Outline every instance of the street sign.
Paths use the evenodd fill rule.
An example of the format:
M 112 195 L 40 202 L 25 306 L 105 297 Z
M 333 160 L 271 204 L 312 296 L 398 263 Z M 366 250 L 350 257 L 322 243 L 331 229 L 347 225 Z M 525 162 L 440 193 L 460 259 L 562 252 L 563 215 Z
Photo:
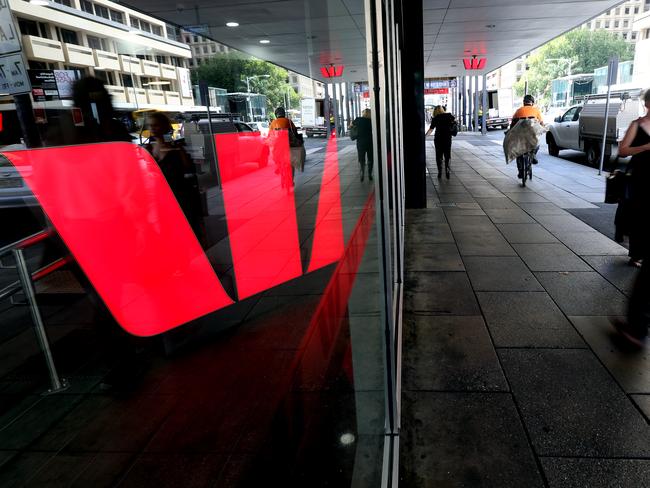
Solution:
M 447 88 L 428 88 L 430 89 L 425 89 L 424 92 L 426 94 L 449 94 L 449 89 Z
M 457 82 L 455 79 L 445 80 L 435 80 L 429 79 L 424 81 L 424 86 L 425 90 L 429 89 L 457 88 Z
M 0 56 L 0 93 L 14 95 L 30 92 L 30 83 L 23 59 L 22 54 L 18 53 L 8 55 Z
M 0 54 L 12 53 L 20 51 L 19 34 L 14 23 L 9 5 L 8 0 L 0 0 Z

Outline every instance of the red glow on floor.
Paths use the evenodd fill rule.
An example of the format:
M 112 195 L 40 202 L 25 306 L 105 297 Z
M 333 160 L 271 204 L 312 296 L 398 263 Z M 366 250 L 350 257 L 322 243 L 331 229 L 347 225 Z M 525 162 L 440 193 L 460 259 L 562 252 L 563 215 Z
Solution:
M 238 294 L 240 300 L 302 275 L 302 270 L 295 202 L 292 184 L 287 166 L 290 162 L 289 139 L 286 131 L 275 131 L 270 140 L 265 140 L 256 133 L 215 134 L 219 169 L 222 179 L 223 195 Z
M 339 165 L 337 145 L 337 140 L 334 135 L 328 141 L 320 190 L 320 195 L 310 262 L 308 272 L 318 269 L 339 260 L 344 253 L 344 241 L 342 217 L 340 180 L 339 173 Z
M 72 146 L 3 153 L 16 167 L 37 198 L 64 242 L 119 324 L 133 335 L 148 336 L 158 334 L 233 303 L 224 290 L 178 204 L 157 164 L 144 149 L 129 143 L 109 143 L 100 145 Z

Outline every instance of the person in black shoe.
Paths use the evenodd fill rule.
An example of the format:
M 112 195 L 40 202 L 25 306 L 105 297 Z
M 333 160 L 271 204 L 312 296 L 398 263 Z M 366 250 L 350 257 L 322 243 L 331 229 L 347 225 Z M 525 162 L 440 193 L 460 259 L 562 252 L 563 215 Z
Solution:
M 358 117 L 352 122 L 351 126 L 356 128 L 357 135 L 356 140 L 359 164 L 360 164 L 360 180 L 364 181 L 365 170 L 366 166 L 366 158 L 367 160 L 368 176 L 371 181 L 373 180 L 373 149 L 372 130 L 371 113 L 370 109 L 365 109 L 362 113 L 362 117 Z
M 453 115 L 446 112 L 442 106 L 436 106 L 434 110 L 434 115 L 431 121 L 430 127 L 426 134 L 428 137 L 435 129 L 434 142 L 436 153 L 436 160 L 438 171 L 438 178 L 442 177 L 442 169 L 443 157 L 445 164 L 445 173 L 448 180 L 450 177 L 450 170 L 449 166 L 451 153 L 452 137 L 454 135 L 456 123 Z

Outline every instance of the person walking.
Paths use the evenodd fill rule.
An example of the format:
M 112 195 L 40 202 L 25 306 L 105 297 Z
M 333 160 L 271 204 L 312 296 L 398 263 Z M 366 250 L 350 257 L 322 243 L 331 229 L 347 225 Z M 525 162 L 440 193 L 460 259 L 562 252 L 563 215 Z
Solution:
M 453 115 L 446 112 L 442 106 L 436 106 L 434 111 L 429 130 L 427 131 L 426 136 L 431 134 L 435 129 L 434 142 L 436 154 L 436 160 L 438 171 L 438 178 L 442 178 L 442 169 L 443 157 L 445 164 L 445 169 L 446 179 L 450 178 L 450 164 L 452 137 L 456 131 L 455 127 L 456 123 Z
M 368 176 L 369 180 L 373 181 L 373 148 L 372 131 L 371 112 L 369 108 L 362 111 L 362 116 L 356 118 L 350 126 L 356 130 L 356 140 L 358 159 L 360 166 L 360 181 L 364 182 L 366 163 L 367 159 Z
M 621 335 L 626 341 L 637 347 L 643 347 L 648 334 L 648 327 L 650 323 L 650 250 L 650 231 L 647 220 L 650 210 L 650 89 L 645 92 L 643 97 L 646 109 L 646 115 L 633 122 L 628 129 L 624 138 L 619 147 L 619 154 L 623 157 L 632 156 L 629 166 L 631 175 L 628 189 L 629 201 L 629 209 L 630 264 L 641 268 L 633 289 L 629 304 L 627 321 L 614 324 Z
M 628 169 L 630 173 L 627 204 L 630 245 L 629 249 L 630 265 L 640 267 L 644 258 L 650 254 L 650 230 L 647 223 L 647 217 L 650 211 L 650 89 L 644 95 L 644 100 L 647 111 L 645 116 L 638 119 L 632 123 L 628 129 L 624 138 L 619 147 L 619 153 L 621 157 L 632 156 Z

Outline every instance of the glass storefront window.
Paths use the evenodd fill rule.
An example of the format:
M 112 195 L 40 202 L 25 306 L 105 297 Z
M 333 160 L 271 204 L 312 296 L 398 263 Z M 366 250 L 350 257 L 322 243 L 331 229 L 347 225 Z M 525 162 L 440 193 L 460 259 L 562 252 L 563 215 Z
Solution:
M 51 463 L 67 463 L 59 474 L 64 483 L 131 482 L 142 487 L 164 481 L 180 487 L 190 472 L 200 486 L 259 486 L 281 482 L 294 486 L 379 486 L 386 477 L 395 422 L 395 285 L 401 278 L 402 183 L 395 62 L 383 70 L 372 56 L 375 30 L 388 28 L 360 3 L 353 12 L 310 2 L 291 19 L 279 11 L 245 23 L 246 6 L 231 5 L 222 26 L 215 26 L 213 11 L 201 8 L 165 15 L 143 3 L 81 2 L 77 11 L 57 9 L 57 24 L 50 23 L 48 6 L 10 0 L 11 19 L 25 35 L 11 54 L 24 70 L 0 96 L 0 210 L 3 224 L 0 239 L 0 426 L 0 483 L 25 465 L 34 467 L 20 476 L 24 483 L 43 484 Z M 131 26 L 89 20 L 88 13 Z M 396 55 L 389 35 L 383 48 Z M 27 8 L 30 21 L 17 18 Z M 66 462 L 71 451 L 80 462 Z

